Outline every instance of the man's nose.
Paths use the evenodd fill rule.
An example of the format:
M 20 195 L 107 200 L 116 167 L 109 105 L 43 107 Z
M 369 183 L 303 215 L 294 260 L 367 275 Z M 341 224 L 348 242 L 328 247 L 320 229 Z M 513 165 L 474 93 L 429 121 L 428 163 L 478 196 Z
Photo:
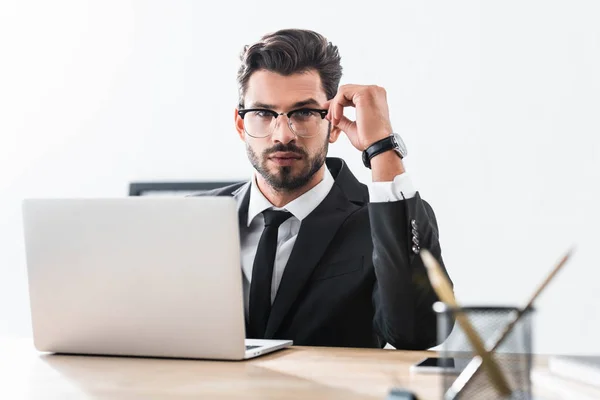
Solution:
M 288 123 L 287 116 L 281 114 L 277 119 L 277 124 L 271 136 L 271 140 L 275 143 L 279 143 L 286 144 L 296 139 L 296 135 L 292 132 L 290 127 Z

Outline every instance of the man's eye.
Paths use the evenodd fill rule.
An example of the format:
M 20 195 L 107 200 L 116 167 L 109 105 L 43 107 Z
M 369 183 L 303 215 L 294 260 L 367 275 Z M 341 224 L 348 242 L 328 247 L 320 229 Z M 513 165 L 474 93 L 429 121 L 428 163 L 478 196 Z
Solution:
M 265 119 L 269 118 L 269 119 L 273 117 L 272 113 L 269 112 L 264 110 L 258 110 L 260 111 L 255 111 L 253 112 L 254 116 Z
M 312 121 L 315 117 L 319 115 L 319 114 L 314 111 L 307 109 L 301 109 L 293 112 L 293 118 L 295 121 L 302 122 L 307 122 Z
M 297 115 L 301 117 L 309 117 L 313 116 L 314 112 L 310 110 L 300 110 L 296 112 Z

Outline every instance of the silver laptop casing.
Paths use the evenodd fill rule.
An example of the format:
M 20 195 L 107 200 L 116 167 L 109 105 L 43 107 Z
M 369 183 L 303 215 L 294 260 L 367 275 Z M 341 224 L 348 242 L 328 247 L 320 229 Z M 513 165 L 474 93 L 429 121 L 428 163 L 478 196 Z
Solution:
M 23 211 L 30 303 L 35 347 L 42 352 L 240 360 L 289 345 L 289 341 L 263 341 L 266 347 L 245 352 L 245 332 L 237 205 L 232 197 L 129 197 L 110 199 L 28 199 L 23 202 Z

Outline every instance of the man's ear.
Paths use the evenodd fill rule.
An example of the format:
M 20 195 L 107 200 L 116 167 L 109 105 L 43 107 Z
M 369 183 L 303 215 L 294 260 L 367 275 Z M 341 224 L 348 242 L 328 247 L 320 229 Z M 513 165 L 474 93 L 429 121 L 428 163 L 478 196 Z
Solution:
M 235 126 L 239 136 L 242 141 L 245 141 L 245 136 L 244 123 L 243 119 L 239 116 L 238 111 L 236 107 L 234 116 L 235 120 Z
M 339 127 L 331 125 L 329 139 L 329 143 L 335 143 L 338 139 L 342 131 L 341 130 Z

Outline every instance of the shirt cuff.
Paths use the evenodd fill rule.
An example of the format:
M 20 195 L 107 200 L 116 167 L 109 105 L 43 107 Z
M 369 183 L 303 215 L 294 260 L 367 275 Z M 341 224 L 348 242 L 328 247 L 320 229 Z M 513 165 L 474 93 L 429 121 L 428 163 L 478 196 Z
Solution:
M 367 184 L 370 198 L 370 202 L 376 203 L 377 202 L 386 202 L 399 201 L 412 198 L 416 195 L 416 191 L 410 178 L 407 172 L 401 173 L 403 174 L 398 175 L 390 182 L 372 182 Z

